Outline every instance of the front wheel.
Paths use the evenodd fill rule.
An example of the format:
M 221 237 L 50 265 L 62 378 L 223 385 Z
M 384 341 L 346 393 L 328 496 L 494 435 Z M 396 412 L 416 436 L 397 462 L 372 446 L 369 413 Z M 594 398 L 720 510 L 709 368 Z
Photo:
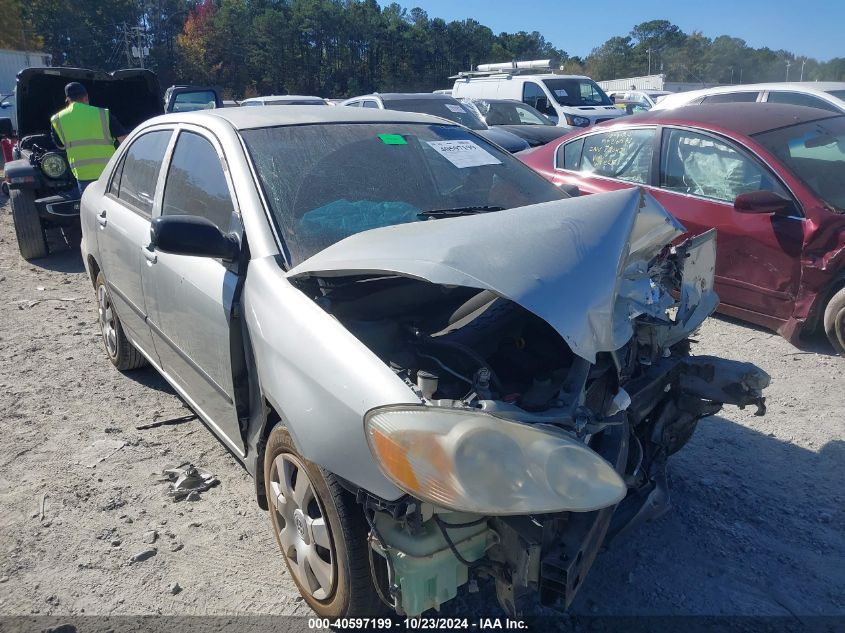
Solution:
M 824 328 L 826 334 L 835 351 L 841 355 L 845 355 L 845 288 L 842 288 L 831 298 L 826 307 L 823 320 Z
M 381 614 L 383 610 L 371 578 L 366 524 L 362 509 L 331 473 L 306 460 L 299 455 L 286 428 L 278 424 L 273 430 L 268 440 L 264 461 L 264 479 L 273 530 L 290 574 L 303 598 L 319 617 L 330 618 L 366 617 Z
M 44 257 L 49 253 L 42 224 L 35 203 L 34 191 L 28 190 L 15 189 L 10 191 L 10 201 L 15 231 L 21 256 L 26 260 L 30 260 Z

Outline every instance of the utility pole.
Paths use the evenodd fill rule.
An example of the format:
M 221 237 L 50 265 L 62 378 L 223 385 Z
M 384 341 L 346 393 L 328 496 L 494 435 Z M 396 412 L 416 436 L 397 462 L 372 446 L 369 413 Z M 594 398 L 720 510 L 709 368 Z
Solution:
M 651 59 L 652 49 L 650 46 L 647 50 L 648 56 L 648 75 L 651 75 Z
M 144 28 L 136 26 L 132 28 L 135 35 L 135 45 L 132 46 L 132 56 L 139 58 L 140 68 L 145 68 L 144 59 L 149 52 L 149 48 L 146 44 L 146 32 Z
M 733 84 L 734 82 L 734 69 L 732 65 L 730 68 L 731 76 L 730 83 Z
M 127 60 L 127 68 L 131 68 L 133 66 L 132 55 L 132 49 L 129 38 L 129 30 L 127 25 L 124 21 L 123 25 L 124 47 L 125 52 Z
M 786 63 L 786 80 L 784 81 L 788 82 L 789 80 L 789 69 L 791 65 L 791 64 L 790 60 L 787 60 Z
M 803 79 L 804 67 L 806 63 L 806 59 L 803 59 L 802 61 L 801 68 L 800 77 L 799 81 L 802 81 L 803 83 Z

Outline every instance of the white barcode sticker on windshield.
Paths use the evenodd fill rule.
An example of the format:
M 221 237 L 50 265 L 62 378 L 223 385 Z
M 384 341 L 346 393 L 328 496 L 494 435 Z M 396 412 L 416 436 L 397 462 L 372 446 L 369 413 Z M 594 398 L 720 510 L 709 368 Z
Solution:
M 563 89 L 557 89 L 555 90 L 554 91 L 556 96 L 560 97 L 564 97 L 568 96 L 567 90 Z
M 453 140 L 449 141 L 428 141 L 429 145 L 458 168 L 463 168 L 487 165 L 501 164 L 501 161 L 479 146 L 471 140 Z
M 466 113 L 465 109 L 459 105 L 447 103 L 445 104 L 446 108 L 455 113 Z

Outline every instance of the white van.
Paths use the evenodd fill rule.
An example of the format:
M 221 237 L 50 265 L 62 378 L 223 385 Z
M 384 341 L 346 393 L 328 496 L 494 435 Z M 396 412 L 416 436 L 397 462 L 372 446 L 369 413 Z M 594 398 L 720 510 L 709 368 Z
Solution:
M 582 128 L 625 115 L 624 111 L 616 107 L 612 101 L 593 80 L 585 76 L 555 74 L 550 72 L 544 73 L 537 71 L 550 70 L 550 60 L 527 61 L 501 64 L 483 64 L 478 66 L 478 71 L 464 72 L 452 77 L 455 81 L 452 91 L 454 98 L 491 99 L 508 99 L 522 101 L 545 114 L 560 126 Z

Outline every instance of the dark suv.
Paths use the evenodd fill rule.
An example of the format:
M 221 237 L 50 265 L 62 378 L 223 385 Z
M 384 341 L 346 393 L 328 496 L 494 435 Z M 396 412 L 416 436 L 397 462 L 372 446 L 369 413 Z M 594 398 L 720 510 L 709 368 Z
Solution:
M 167 102 L 163 103 L 158 78 L 153 72 L 143 69 L 128 69 L 107 73 L 84 69 L 48 68 L 24 68 L 17 77 L 18 142 L 14 149 L 14 160 L 5 165 L 5 181 L 9 188 L 10 202 L 20 253 L 27 260 L 43 257 L 49 252 L 46 230 L 60 227 L 69 241 L 79 235 L 79 196 L 64 151 L 55 147 L 50 134 L 50 117 L 64 107 L 64 85 L 76 80 L 86 86 L 92 105 L 108 108 L 128 131 L 145 120 L 171 110 L 184 100 L 190 101 L 194 93 L 199 93 L 204 100 L 202 107 L 220 107 L 222 103 L 216 90 L 202 87 L 180 87 L 167 93 Z

